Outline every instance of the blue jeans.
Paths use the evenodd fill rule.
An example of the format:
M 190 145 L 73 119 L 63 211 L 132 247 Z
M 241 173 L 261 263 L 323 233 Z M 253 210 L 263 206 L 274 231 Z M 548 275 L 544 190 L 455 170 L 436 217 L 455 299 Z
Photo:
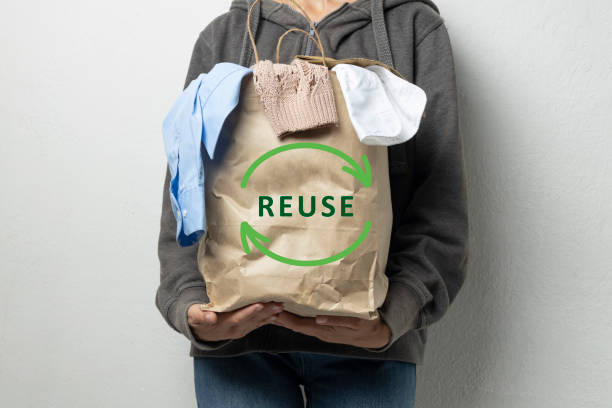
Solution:
M 275 353 L 271 352 L 252 352 L 243 355 L 228 357 L 194 357 L 194 375 L 196 396 L 199 408 L 303 408 L 304 406 L 314 408 L 367 408 L 392 407 L 413 408 L 414 404 L 416 383 L 416 366 L 411 363 L 396 361 L 353 358 L 302 352 Z M 306 401 L 305 405 L 300 385 L 303 385 Z

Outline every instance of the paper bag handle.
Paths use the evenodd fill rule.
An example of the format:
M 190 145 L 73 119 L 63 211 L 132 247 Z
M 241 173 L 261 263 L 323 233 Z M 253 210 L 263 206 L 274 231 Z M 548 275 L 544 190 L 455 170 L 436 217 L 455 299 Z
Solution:
M 293 5 L 294 5 L 308 21 L 310 26 L 316 37 L 316 41 L 310 34 L 298 28 L 294 28 L 290 29 L 281 35 L 277 44 L 277 63 L 279 59 L 279 54 L 280 44 L 282 40 L 286 34 L 292 31 L 299 31 L 304 33 L 310 37 L 315 43 L 318 47 L 321 52 L 323 60 L 323 65 L 327 66 L 325 62 L 325 56 L 321 40 L 312 20 L 303 8 L 298 4 L 296 0 L 290 0 Z M 259 61 L 259 56 L 252 31 L 250 22 L 252 13 L 254 7 L 260 0 L 256 0 L 251 4 L 247 17 L 247 28 L 249 36 L 254 52 L 256 63 L 260 62 Z
M 286 35 L 293 31 L 297 31 L 302 33 L 306 35 L 316 44 L 319 49 L 321 53 L 322 59 L 322 64 L 327 67 L 326 59 L 324 49 L 321 43 L 314 38 L 311 34 L 299 28 L 291 28 L 281 35 L 277 43 L 276 52 L 276 63 L 280 63 L 280 49 L 282 41 Z

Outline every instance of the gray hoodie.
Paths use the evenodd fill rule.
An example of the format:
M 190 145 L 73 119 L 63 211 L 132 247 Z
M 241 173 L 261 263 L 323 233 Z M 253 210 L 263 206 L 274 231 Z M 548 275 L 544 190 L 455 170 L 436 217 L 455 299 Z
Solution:
M 424 118 L 416 135 L 406 143 L 388 147 L 393 213 L 393 228 L 386 274 L 389 278 L 389 290 L 384 303 L 379 310 L 382 318 L 391 330 L 391 340 L 385 347 L 374 349 L 331 343 L 275 325 L 264 325 L 241 338 L 216 341 L 201 341 L 195 337 L 187 322 L 187 310 L 191 304 L 208 302 L 203 279 L 197 268 L 197 245 L 181 248 L 175 240 L 176 225 L 168 194 L 170 175 L 168 169 L 165 176 L 158 248 L 160 264 L 160 283 L 156 296 L 156 305 L 167 323 L 191 341 L 190 356 L 235 355 L 250 351 L 300 351 L 369 358 L 397 360 L 422 364 L 428 327 L 443 317 L 465 281 L 468 252 L 468 221 L 462 139 L 459 131 L 456 81 L 451 46 L 447 30 L 436 6 L 429 0 L 358 0 L 346 3 L 316 23 L 326 54 L 336 59 L 359 57 L 379 60 L 395 68 L 407 79 L 424 89 L 428 99 Z M 249 0 L 233 0 L 229 11 L 217 17 L 202 30 L 194 46 L 185 86 L 203 72 L 207 72 L 218 62 L 227 61 L 249 66 L 254 63 L 253 52 L 246 33 L 246 22 Z M 251 22 L 260 58 L 273 59 L 277 40 L 288 28 L 298 27 L 310 32 L 309 23 L 298 11 L 287 5 L 270 0 L 263 0 L 255 7 Z M 295 54 L 321 55 L 307 36 L 298 32 L 289 34 L 282 43 L 281 62 L 289 63 Z

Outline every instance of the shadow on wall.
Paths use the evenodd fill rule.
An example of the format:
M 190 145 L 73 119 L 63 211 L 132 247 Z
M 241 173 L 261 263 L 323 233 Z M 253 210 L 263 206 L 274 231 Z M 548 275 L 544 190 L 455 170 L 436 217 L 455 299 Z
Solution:
M 467 174 L 470 225 L 470 247 L 467 280 L 445 317 L 439 322 L 430 327 L 424 365 L 419 366 L 417 378 L 417 407 L 436 408 L 471 408 L 486 407 L 482 390 L 478 385 L 486 383 L 488 372 L 495 364 L 496 357 L 493 352 L 496 332 L 502 329 L 503 317 L 498 303 L 509 292 L 500 283 L 498 275 L 500 262 L 504 257 L 504 234 L 500 231 L 499 218 L 491 208 L 491 195 L 483 179 L 489 172 L 489 166 L 497 164 L 486 158 L 492 141 L 485 136 L 492 130 L 485 128 L 491 121 L 482 118 L 501 117 L 501 112 L 495 112 L 496 104 L 485 103 L 477 95 L 487 95 L 487 89 L 481 89 L 488 82 L 482 78 L 470 78 L 473 73 L 459 42 L 454 42 L 453 48 L 459 92 L 461 129 L 463 136 L 465 165 Z

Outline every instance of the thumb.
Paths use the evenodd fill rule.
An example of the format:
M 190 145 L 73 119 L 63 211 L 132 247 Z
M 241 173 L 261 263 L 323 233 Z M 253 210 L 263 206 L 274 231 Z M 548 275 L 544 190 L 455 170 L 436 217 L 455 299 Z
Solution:
M 212 325 L 217 323 L 218 318 L 216 313 L 212 311 L 201 311 L 199 304 L 194 304 L 189 308 L 188 313 L 188 323 L 191 325 Z
M 202 318 L 202 322 L 208 324 L 212 325 L 216 323 L 217 323 L 218 318 L 217 317 L 217 313 L 212 311 L 201 311 L 203 317 Z

